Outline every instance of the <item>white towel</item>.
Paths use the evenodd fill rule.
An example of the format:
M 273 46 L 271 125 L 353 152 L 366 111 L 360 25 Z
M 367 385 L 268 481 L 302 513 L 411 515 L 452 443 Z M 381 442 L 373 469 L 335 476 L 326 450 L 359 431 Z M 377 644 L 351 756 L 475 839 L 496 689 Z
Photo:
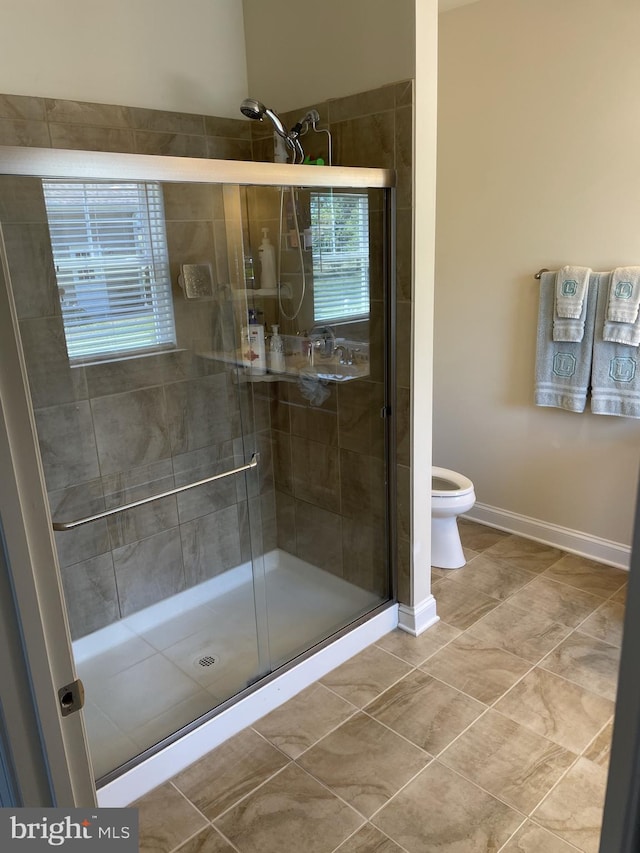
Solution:
M 606 314 L 604 319 L 603 336 L 604 341 L 636 347 L 640 344 L 640 313 L 638 309 L 640 302 L 640 267 L 622 267 L 613 271 L 609 288 Z
M 584 412 L 588 391 L 592 357 L 595 313 L 597 297 L 598 275 L 591 275 L 587 297 L 584 302 L 586 312 L 583 339 L 579 342 L 557 342 L 553 340 L 553 326 L 555 299 L 555 273 L 548 272 L 541 275 L 536 354 L 535 389 L 535 405 L 555 407 L 575 412 Z
M 583 339 L 589 294 L 587 285 L 592 272 L 590 268 L 565 266 L 556 275 L 554 312 L 553 319 L 553 340 L 563 342 L 581 342 Z
M 611 322 L 634 323 L 638 317 L 640 302 L 640 266 L 619 267 L 613 271 L 609 296 L 606 319 Z
M 591 383 L 591 411 L 596 414 L 640 418 L 640 357 L 637 349 L 628 345 L 604 340 L 603 335 L 610 287 L 609 282 L 613 286 L 613 274 L 601 274 L 600 279 L 595 326 Z
M 558 271 L 556 279 L 556 299 L 555 306 L 557 317 L 562 318 L 578 319 L 581 315 L 591 273 L 591 268 L 567 265 L 563 267 Z

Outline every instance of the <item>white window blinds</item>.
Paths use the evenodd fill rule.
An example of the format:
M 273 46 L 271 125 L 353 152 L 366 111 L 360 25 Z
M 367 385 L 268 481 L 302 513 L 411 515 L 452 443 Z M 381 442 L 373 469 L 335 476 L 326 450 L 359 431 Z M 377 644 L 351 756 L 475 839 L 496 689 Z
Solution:
M 161 186 L 155 183 L 101 183 L 42 181 L 68 353 L 72 361 L 129 354 L 176 346 L 175 330 Z
M 369 251 L 368 196 L 362 193 L 341 193 L 333 191 L 324 193 L 312 192 L 310 196 L 314 297 L 314 322 L 333 322 L 367 317 L 369 312 Z

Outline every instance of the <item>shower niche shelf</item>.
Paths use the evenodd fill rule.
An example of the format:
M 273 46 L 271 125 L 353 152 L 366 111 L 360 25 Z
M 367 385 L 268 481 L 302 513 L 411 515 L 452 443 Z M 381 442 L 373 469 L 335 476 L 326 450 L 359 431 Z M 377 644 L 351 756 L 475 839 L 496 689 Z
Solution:
M 296 382 L 301 379 L 305 380 L 341 383 L 347 381 L 366 378 L 370 374 L 368 354 L 355 364 L 345 365 L 339 363 L 336 358 L 310 365 L 306 357 L 299 355 L 286 356 L 286 367 L 283 372 L 273 373 L 254 374 L 250 372 L 238 371 L 237 376 L 239 382 L 246 383 L 275 382 L 279 381 L 290 382 Z M 202 358 L 222 362 L 240 368 L 244 368 L 242 356 L 238 354 L 224 353 L 211 351 L 197 353 Z

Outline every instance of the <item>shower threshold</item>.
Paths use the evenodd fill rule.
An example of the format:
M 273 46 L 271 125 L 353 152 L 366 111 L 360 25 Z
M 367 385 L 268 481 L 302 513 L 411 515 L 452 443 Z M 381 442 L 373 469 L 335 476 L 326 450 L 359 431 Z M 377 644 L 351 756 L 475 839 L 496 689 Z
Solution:
M 123 619 L 73 643 L 76 666 L 86 690 L 85 720 L 95 777 L 111 779 L 113 772 L 261 679 L 258 659 L 252 565 L 248 562 Z M 264 556 L 271 669 L 276 669 L 386 601 L 381 596 L 363 589 L 278 549 Z

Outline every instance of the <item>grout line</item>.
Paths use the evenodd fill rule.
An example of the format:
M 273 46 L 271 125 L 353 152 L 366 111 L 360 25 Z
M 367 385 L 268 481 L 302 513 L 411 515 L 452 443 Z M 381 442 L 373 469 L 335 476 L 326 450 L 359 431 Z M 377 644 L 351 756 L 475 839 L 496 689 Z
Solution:
M 278 749 L 291 761 L 295 762 L 327 737 L 335 732 L 339 728 L 354 717 L 354 716 L 362 710 L 354 706 L 349 715 L 330 729 L 299 753 L 295 758 L 289 755 L 275 743 L 269 739 L 267 735 L 263 734 L 255 728 L 255 724 L 252 726 L 253 730 L 267 741 L 271 745 Z
M 511 841 L 526 824 L 529 818 L 525 818 L 522 822 L 514 831 L 499 849 L 496 853 L 500 853 L 505 850 L 507 846 Z
M 287 759 L 287 763 L 272 773 L 258 784 L 240 797 L 213 818 L 208 820 L 214 827 L 216 822 L 225 815 L 259 790 L 294 763 L 291 759 Z
M 368 821 L 358 828 L 339 844 L 331 853 L 340 853 L 340 851 L 345 844 L 352 839 L 360 832 L 368 827 L 370 827 L 382 835 L 396 846 L 403 853 L 410 853 L 407 849 L 378 827 Z
M 188 842 L 198 835 L 202 831 L 206 830 L 207 826 L 211 826 L 211 822 L 197 806 L 176 786 L 172 780 L 165 784 L 169 784 L 193 809 L 195 809 L 206 822 L 206 825 L 198 828 L 193 834 L 179 842 L 179 844 L 174 848 L 172 848 L 173 851 L 181 849 L 179 848 Z

